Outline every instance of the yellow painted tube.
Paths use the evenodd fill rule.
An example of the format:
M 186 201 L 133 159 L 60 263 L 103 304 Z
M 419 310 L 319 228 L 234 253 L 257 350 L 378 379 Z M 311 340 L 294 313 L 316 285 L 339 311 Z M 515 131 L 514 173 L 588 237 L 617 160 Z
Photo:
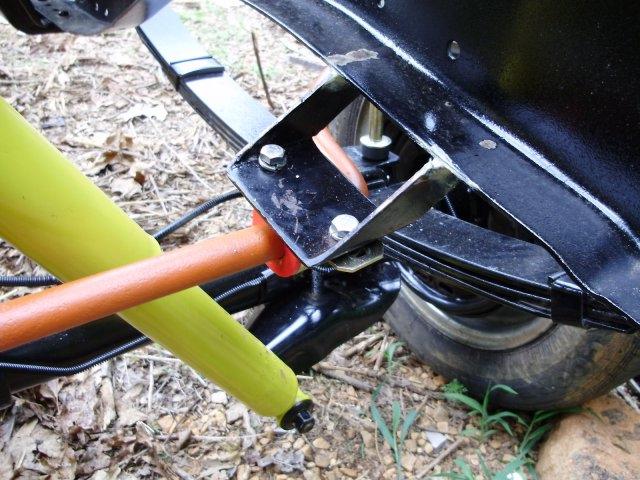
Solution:
M 0 236 L 62 280 L 68 281 L 156 255 L 161 251 L 159 244 L 132 220 L 0 97 Z M 293 371 L 197 286 L 120 313 L 121 317 L 261 415 L 280 418 L 306 395 L 299 390 Z

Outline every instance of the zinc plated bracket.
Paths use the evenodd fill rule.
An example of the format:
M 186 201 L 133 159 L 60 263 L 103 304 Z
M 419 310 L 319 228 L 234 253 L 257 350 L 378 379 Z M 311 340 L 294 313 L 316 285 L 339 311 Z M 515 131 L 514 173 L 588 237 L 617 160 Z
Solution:
M 457 178 L 442 160 L 434 158 L 417 171 L 414 175 L 377 207 L 356 189 L 317 148 L 311 139 L 359 95 L 358 90 L 341 76 L 334 75 L 283 117 L 256 142 L 242 150 L 228 171 L 229 177 L 263 218 L 267 221 L 304 265 L 311 267 L 341 256 L 379 239 L 421 217 L 442 198 L 457 182 Z M 259 154 L 262 146 L 275 143 L 284 149 L 285 165 L 274 172 L 260 167 Z M 332 219 L 341 214 L 349 214 L 359 220 L 357 227 L 339 241 L 329 234 Z

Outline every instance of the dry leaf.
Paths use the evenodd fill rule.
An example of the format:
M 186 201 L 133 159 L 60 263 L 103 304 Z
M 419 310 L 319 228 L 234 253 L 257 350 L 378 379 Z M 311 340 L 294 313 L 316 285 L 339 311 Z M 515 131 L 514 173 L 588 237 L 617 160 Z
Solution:
M 132 178 L 116 178 L 111 184 L 111 190 L 116 193 L 118 193 L 125 199 L 129 199 L 139 194 L 142 190 L 141 185 Z
M 146 104 L 136 104 L 128 110 L 117 117 L 121 122 L 126 122 L 135 118 L 155 118 L 162 122 L 167 118 L 167 112 L 164 106 L 160 104 L 154 106 Z
M 98 423 L 101 430 L 104 430 L 115 420 L 116 416 L 115 404 L 113 388 L 110 378 L 103 378 L 99 390 L 100 401 L 99 406 L 99 421 Z

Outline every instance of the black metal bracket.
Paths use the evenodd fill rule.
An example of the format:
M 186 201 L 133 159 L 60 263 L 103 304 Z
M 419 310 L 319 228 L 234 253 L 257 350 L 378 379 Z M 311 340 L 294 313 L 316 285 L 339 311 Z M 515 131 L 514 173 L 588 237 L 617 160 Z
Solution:
M 172 0 L 45 0 L 30 0 L 31 4 L 36 11 L 59 29 L 66 32 L 83 35 L 95 35 L 106 31 L 134 27 L 151 17 Z
M 568 276 L 565 272 L 560 272 L 549 277 L 551 315 L 552 321 L 578 327 L 583 327 L 583 315 L 584 311 L 583 302 L 583 291 Z
M 303 264 L 312 266 L 340 256 L 381 238 L 421 217 L 457 183 L 457 178 L 443 162 L 434 157 L 377 207 L 361 194 L 317 148 L 311 138 L 329 123 L 337 114 L 357 97 L 358 91 L 342 77 L 336 75 L 320 86 L 253 144 L 242 151 L 229 169 L 229 177 L 256 209 L 277 232 Z M 285 153 L 285 165 L 275 171 L 263 168 L 259 160 L 261 148 L 272 143 L 282 147 Z M 350 214 L 359 221 L 358 226 L 337 241 L 330 234 L 331 220 L 342 214 Z

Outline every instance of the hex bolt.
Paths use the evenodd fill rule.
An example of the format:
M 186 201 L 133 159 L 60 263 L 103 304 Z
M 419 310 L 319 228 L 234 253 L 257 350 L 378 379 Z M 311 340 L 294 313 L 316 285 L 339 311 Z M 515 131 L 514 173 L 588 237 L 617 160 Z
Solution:
M 332 238 L 336 240 L 341 240 L 351 232 L 357 227 L 359 222 L 356 217 L 348 214 L 340 214 L 333 219 L 330 225 L 329 232 Z
M 382 112 L 376 108 L 373 104 L 369 103 L 367 109 L 368 121 L 368 133 L 360 137 L 361 148 L 363 159 L 368 161 L 377 162 L 383 161 L 387 159 L 389 155 L 389 151 L 392 143 L 391 138 L 383 134 L 384 128 L 384 118 Z
M 313 417 L 309 411 L 305 409 L 297 412 L 294 418 L 294 422 L 295 428 L 298 433 L 306 433 L 310 431 L 315 425 L 315 421 Z
M 278 171 L 286 165 L 285 150 L 281 146 L 274 144 L 265 144 L 260 150 L 258 159 L 259 161 L 259 165 L 264 169 L 270 171 Z

